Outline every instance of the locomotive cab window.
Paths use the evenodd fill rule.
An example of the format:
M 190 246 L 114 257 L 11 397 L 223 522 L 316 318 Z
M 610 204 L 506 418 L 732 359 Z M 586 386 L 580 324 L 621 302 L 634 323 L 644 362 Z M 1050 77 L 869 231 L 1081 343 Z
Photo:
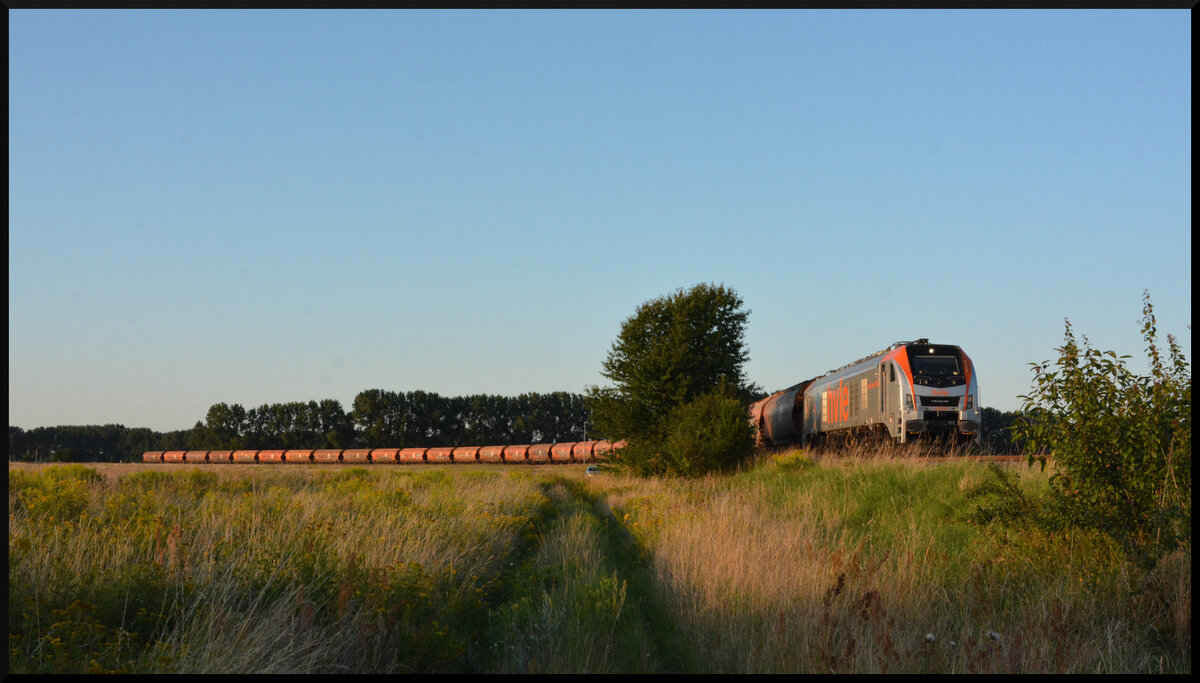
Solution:
M 913 345 L 908 348 L 909 360 L 915 383 L 929 386 L 942 387 L 954 386 L 965 384 L 965 378 L 960 356 L 955 347 L 928 345 Z
M 914 375 L 936 377 L 957 376 L 961 372 L 957 356 L 951 355 L 924 355 L 914 354 L 910 359 Z

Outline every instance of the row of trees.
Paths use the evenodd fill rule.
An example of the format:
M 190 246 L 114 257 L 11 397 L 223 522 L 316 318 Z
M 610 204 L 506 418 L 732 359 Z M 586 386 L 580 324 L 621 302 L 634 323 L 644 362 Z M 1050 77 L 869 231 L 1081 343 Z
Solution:
M 9 459 L 16 461 L 112 462 L 137 460 L 144 451 L 192 449 L 197 450 L 281 448 L 329 448 L 559 442 L 599 437 L 581 396 L 567 393 L 525 394 L 515 397 L 490 396 L 445 397 L 425 392 L 395 392 L 373 389 L 359 393 L 349 414 L 334 400 L 272 404 L 246 410 L 238 404 L 219 403 L 209 409 L 205 422 L 197 422 L 192 429 L 160 432 L 146 428 L 129 428 L 122 425 L 41 427 L 30 430 L 9 426 Z M 985 451 L 995 453 L 1021 453 L 1010 431 L 1020 413 L 983 408 Z
M 15 461 L 102 462 L 121 462 L 130 460 L 148 450 L 160 450 L 165 443 L 185 443 L 191 430 L 162 433 L 146 428 L 130 428 L 117 424 L 99 426 L 70 426 L 40 427 L 26 431 L 16 426 L 9 426 L 9 459 Z
M 515 397 L 484 395 L 449 397 L 424 391 L 397 392 L 374 389 L 360 392 L 348 413 L 337 400 L 278 403 L 247 409 L 238 404 L 218 403 L 209 408 L 206 418 L 191 429 L 163 433 L 144 428 L 127 428 L 121 425 L 42 427 L 27 431 L 9 426 L 9 456 L 12 461 L 113 462 L 138 460 L 143 452 L 158 450 L 204 450 L 290 448 L 419 447 L 559 442 L 585 440 L 590 420 L 582 396 L 565 392 L 523 394 Z
M 372 389 L 358 393 L 349 412 L 343 411 L 339 402 L 331 400 L 265 405 L 248 411 L 238 405 L 216 404 L 210 408 L 205 422 L 196 426 L 196 448 L 214 449 L 397 447 L 423 447 L 576 441 L 585 439 L 588 416 L 581 396 L 564 392 L 523 394 L 519 396 L 475 395 L 453 398 L 425 391 L 400 392 Z
M 561 392 L 549 394 L 524 394 L 518 397 L 478 396 L 448 398 L 424 392 L 399 393 L 374 389 L 360 393 L 350 414 L 343 412 L 337 400 L 273 404 L 247 410 L 236 404 L 219 403 L 210 408 L 206 420 L 187 430 L 160 432 L 145 428 L 128 428 L 122 425 L 41 427 L 30 430 L 9 426 L 9 458 L 16 461 L 109 462 L 137 460 L 144 451 L 191 449 L 197 450 L 283 448 L 406 446 L 519 443 L 543 443 L 598 438 L 580 396 Z M 985 451 L 993 453 L 1021 453 L 1010 430 L 1020 413 L 983 408 Z

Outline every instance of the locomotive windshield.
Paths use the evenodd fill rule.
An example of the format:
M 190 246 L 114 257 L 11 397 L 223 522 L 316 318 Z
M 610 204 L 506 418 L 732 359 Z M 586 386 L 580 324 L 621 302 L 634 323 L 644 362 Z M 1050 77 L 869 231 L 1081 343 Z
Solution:
M 953 347 L 933 345 L 913 345 L 908 347 L 908 354 L 914 382 L 918 384 L 941 387 L 965 384 L 965 376 L 958 351 Z

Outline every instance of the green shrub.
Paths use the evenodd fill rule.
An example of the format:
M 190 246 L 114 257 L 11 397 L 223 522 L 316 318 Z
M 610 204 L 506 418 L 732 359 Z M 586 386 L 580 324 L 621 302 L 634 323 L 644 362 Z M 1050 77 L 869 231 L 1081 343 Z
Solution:
M 1017 524 L 1029 518 L 1036 508 L 1034 501 L 1022 490 L 1016 473 L 996 463 L 988 463 L 988 477 L 978 484 L 963 492 L 968 506 L 966 516 L 970 521 L 980 524 L 998 523 L 1007 524 Z
M 1168 357 L 1165 362 L 1158 347 L 1153 309 L 1148 294 L 1144 298 L 1142 333 L 1147 345 L 1150 375 L 1138 376 L 1126 368 L 1125 357 L 1091 348 L 1086 335 L 1079 344 L 1068 321 L 1057 361 L 1032 364 L 1035 375 L 1033 391 L 1024 398 L 1023 415 L 1013 429 L 1026 442 L 1031 462 L 1040 462 L 1044 469 L 1053 458 L 1052 487 L 1061 498 L 1073 524 L 1096 527 L 1120 543 L 1132 558 L 1147 566 L 1174 549 L 1190 544 L 1190 436 L 1191 404 L 1190 367 L 1172 336 L 1168 335 Z
M 50 466 L 40 471 L 15 476 L 10 472 L 9 490 L 11 498 L 15 493 L 17 509 L 22 510 L 32 518 L 60 522 L 73 521 L 89 510 L 92 498 L 91 487 L 103 481 L 103 476 L 93 469 L 81 465 Z
M 718 391 L 701 395 L 693 401 L 678 406 L 667 416 L 666 437 L 663 446 L 666 468 L 669 473 L 687 476 L 695 476 L 711 472 L 730 471 L 751 455 L 754 447 L 754 435 L 742 403 L 729 394 Z

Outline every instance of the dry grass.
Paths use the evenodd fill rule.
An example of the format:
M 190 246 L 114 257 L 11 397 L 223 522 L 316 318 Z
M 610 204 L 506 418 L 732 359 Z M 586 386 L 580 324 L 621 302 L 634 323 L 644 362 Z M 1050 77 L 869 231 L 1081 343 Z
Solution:
M 610 485 L 609 500 L 641 538 L 653 560 L 657 585 L 681 630 L 703 657 L 703 670 L 725 673 L 803 672 L 884 673 L 1188 671 L 1190 665 L 1190 563 L 1190 553 L 1164 566 L 1154 619 L 1141 610 L 1149 594 L 1134 570 L 1123 563 L 1104 539 L 1073 531 L 1051 535 L 1031 529 L 980 528 L 963 520 L 963 494 L 987 475 L 979 465 L 919 465 L 887 453 L 878 459 L 861 452 L 851 458 L 811 462 L 782 454 L 780 466 L 767 462 L 733 482 L 723 479 L 672 482 L 625 479 Z M 1025 486 L 1036 487 L 1043 474 L 1020 467 Z
M 580 468 L 431 468 L 203 467 L 156 471 L 137 465 L 118 470 L 9 468 L 9 672 L 184 672 L 245 673 L 349 672 L 1076 673 L 1190 672 L 1191 552 L 1172 555 L 1149 575 L 1136 571 L 1104 538 L 1075 531 L 1044 532 L 1019 520 L 980 522 L 967 495 L 990 476 L 982 464 L 914 460 L 862 450 L 843 457 L 778 452 L 737 475 L 686 480 L 641 479 L 610 473 L 584 478 Z M 1010 465 L 1022 489 L 1034 493 L 1044 486 L 1044 473 Z

